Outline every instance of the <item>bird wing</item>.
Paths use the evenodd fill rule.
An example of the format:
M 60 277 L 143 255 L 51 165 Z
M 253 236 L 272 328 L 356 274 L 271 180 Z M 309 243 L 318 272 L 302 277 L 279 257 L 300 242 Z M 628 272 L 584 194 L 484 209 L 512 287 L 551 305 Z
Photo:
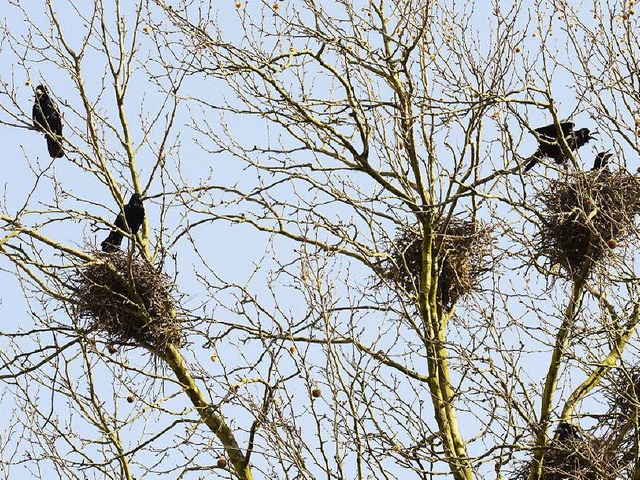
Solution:
M 32 118 L 35 128 L 39 131 L 43 131 L 46 125 L 46 121 L 44 115 L 40 106 L 37 101 L 33 104 L 32 113 Z
M 144 220 L 145 213 L 144 208 L 141 202 L 131 203 L 131 202 L 124 207 L 127 224 L 132 233 L 136 234 L 140 228 Z
M 558 132 L 554 123 L 546 126 L 535 129 L 533 130 L 540 136 L 547 137 L 553 139 L 558 139 Z M 575 125 L 573 122 L 561 122 L 560 125 L 562 133 L 565 137 L 572 133 Z
M 46 117 L 50 130 L 58 135 L 62 135 L 62 124 L 61 115 L 58 106 L 49 98 L 47 102 L 46 109 Z

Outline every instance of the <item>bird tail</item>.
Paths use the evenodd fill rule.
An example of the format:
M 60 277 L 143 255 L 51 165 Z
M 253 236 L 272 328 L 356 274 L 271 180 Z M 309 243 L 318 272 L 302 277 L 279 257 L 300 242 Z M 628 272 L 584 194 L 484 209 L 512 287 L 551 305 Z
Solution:
M 526 159 L 525 158 L 526 165 L 524 169 L 524 173 L 526 173 L 530 170 L 539 162 L 540 158 L 540 156 L 538 152 L 536 152 L 530 157 Z
M 60 158 L 64 156 L 64 150 L 62 144 L 60 140 L 54 136 L 50 134 L 46 134 L 47 145 L 49 153 L 52 158 Z
M 106 239 L 101 243 L 102 251 L 109 253 L 111 253 L 119 250 L 119 248 L 123 239 L 123 235 L 116 231 L 111 231 Z

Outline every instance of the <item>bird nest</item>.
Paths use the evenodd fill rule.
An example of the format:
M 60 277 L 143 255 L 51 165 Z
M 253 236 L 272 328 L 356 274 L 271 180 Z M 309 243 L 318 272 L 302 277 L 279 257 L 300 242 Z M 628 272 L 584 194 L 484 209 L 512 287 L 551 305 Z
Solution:
M 609 375 L 610 388 L 606 389 L 604 393 L 610 406 L 612 415 L 609 417 L 618 419 L 623 418 L 623 419 L 630 418 L 634 415 L 636 411 L 640 412 L 640 366 L 635 366 L 628 369 L 615 371 Z
M 578 172 L 571 174 L 566 178 L 552 181 L 546 191 L 542 193 L 543 215 L 541 253 L 547 257 L 552 265 L 559 264 L 572 276 L 578 276 L 587 261 L 594 263 L 602 259 L 622 241 L 632 236 L 634 218 L 640 211 L 640 181 L 632 174 L 624 170 L 610 172 L 604 171 Z
M 577 427 L 573 427 L 576 434 L 563 439 L 556 438 L 551 443 L 543 459 L 541 480 L 611 480 L 624 470 L 625 466 L 621 465 L 619 451 L 611 443 L 580 431 Z M 525 480 L 529 478 L 531 465 L 527 463 L 514 473 L 511 480 Z
M 615 457 L 621 466 L 629 470 L 629 474 L 624 478 L 632 478 L 638 448 L 638 436 L 640 432 L 638 425 L 638 416 L 640 412 L 640 366 L 636 365 L 624 369 L 620 368 L 610 372 L 608 376 L 608 386 L 603 390 L 609 405 L 609 411 L 601 417 L 600 423 L 603 431 L 607 432 L 612 444 L 616 445 Z
M 636 365 L 624 370 L 618 369 L 612 371 L 607 375 L 608 385 L 603 388 L 603 393 L 609 405 L 608 412 L 593 416 L 597 419 L 590 431 L 595 434 L 590 434 L 573 425 L 561 423 L 554 439 L 550 443 L 543 459 L 542 480 L 563 480 L 567 479 L 586 480 L 606 480 L 622 478 L 632 478 L 635 462 L 635 453 L 637 449 L 637 416 L 640 411 L 640 367 Z M 530 463 L 526 462 L 516 471 L 511 480 L 527 480 L 530 472 Z
M 143 259 L 137 258 L 130 258 L 127 252 L 104 253 L 97 251 L 93 253 L 98 260 L 78 269 L 71 280 L 76 318 L 87 322 L 88 328 L 101 333 L 111 342 L 123 344 L 133 344 L 161 348 L 169 344 L 179 346 L 182 342 L 182 327 L 175 314 L 175 304 L 171 296 L 172 284 L 167 276 Z
M 473 292 L 479 283 L 482 274 L 488 271 L 488 257 L 491 252 L 492 239 L 490 229 L 485 225 L 474 222 L 453 220 L 446 226 L 441 222 L 437 224 L 434 242 L 436 246 L 441 243 L 438 258 L 439 272 L 437 298 L 440 305 L 449 308 L 462 297 Z M 419 289 L 423 261 L 421 252 L 422 234 L 417 228 L 402 227 L 389 248 L 389 256 L 383 264 L 382 275 L 407 291 L 417 293 Z

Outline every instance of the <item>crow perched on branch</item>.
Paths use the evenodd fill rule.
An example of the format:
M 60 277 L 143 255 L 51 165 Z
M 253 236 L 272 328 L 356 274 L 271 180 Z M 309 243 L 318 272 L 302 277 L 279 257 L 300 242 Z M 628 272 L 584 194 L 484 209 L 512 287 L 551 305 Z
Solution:
M 144 220 L 145 214 L 141 196 L 137 193 L 132 195 L 128 203 L 124 207 L 124 219 L 122 213 L 118 214 L 114 225 L 116 228 L 110 232 L 108 236 L 101 244 L 103 252 L 113 252 L 118 250 L 120 246 L 124 236 L 123 232 L 129 232 L 134 235 L 138 232 Z
M 565 162 L 567 158 L 559 143 L 560 134 L 564 137 L 567 144 L 572 151 L 575 151 L 587 143 L 594 138 L 589 129 L 585 128 L 574 130 L 574 123 L 570 122 L 564 122 L 560 124 L 560 132 L 554 124 L 535 129 L 534 131 L 539 142 L 538 150 L 530 157 L 529 162 L 523 171 L 527 172 L 544 157 L 552 158 L 557 164 L 561 164 Z
M 593 166 L 591 170 L 593 171 L 606 169 L 610 160 L 614 155 L 608 151 L 598 152 L 595 158 Z
M 34 128 L 44 134 L 46 138 L 49 153 L 52 158 L 60 158 L 64 156 L 64 152 L 62 144 L 62 121 L 59 109 L 55 103 L 48 94 L 47 89 L 44 85 L 39 85 L 35 91 L 35 100 L 32 111 L 32 117 L 34 124 Z

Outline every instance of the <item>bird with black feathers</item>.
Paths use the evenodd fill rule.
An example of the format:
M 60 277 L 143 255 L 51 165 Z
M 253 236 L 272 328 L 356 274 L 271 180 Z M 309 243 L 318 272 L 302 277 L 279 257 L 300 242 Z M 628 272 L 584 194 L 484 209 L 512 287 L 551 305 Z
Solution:
M 141 196 L 135 192 L 131 197 L 128 203 L 124 207 L 124 218 L 122 213 L 119 213 L 114 224 L 115 228 L 110 232 L 108 236 L 101 244 L 103 252 L 113 252 L 118 251 L 124 236 L 124 232 L 130 233 L 134 235 L 138 232 L 144 220 L 145 212 Z
M 564 443 L 564 442 L 577 440 L 581 438 L 580 431 L 577 427 L 571 424 L 564 421 L 561 421 L 556 431 L 555 437 L 559 442 Z
M 607 168 L 610 160 L 614 155 L 608 151 L 598 152 L 595 158 L 593 166 L 591 170 L 593 171 L 604 170 Z
M 63 128 L 61 115 L 58 107 L 49 95 L 47 89 L 44 85 L 39 85 L 35 91 L 35 101 L 32 110 L 32 117 L 34 124 L 34 128 L 44 134 L 46 138 L 49 153 L 52 158 L 60 158 L 64 156 L 64 150 L 62 144 L 62 130 Z
M 539 143 L 538 149 L 530 158 L 526 166 L 524 172 L 528 171 L 543 158 L 551 158 L 558 164 L 562 164 L 568 159 L 559 143 L 559 139 L 562 135 L 571 151 L 576 151 L 591 140 L 595 138 L 588 128 L 583 128 L 574 131 L 575 124 L 572 122 L 563 122 L 559 124 L 560 130 L 553 124 L 535 129 L 534 130 Z

